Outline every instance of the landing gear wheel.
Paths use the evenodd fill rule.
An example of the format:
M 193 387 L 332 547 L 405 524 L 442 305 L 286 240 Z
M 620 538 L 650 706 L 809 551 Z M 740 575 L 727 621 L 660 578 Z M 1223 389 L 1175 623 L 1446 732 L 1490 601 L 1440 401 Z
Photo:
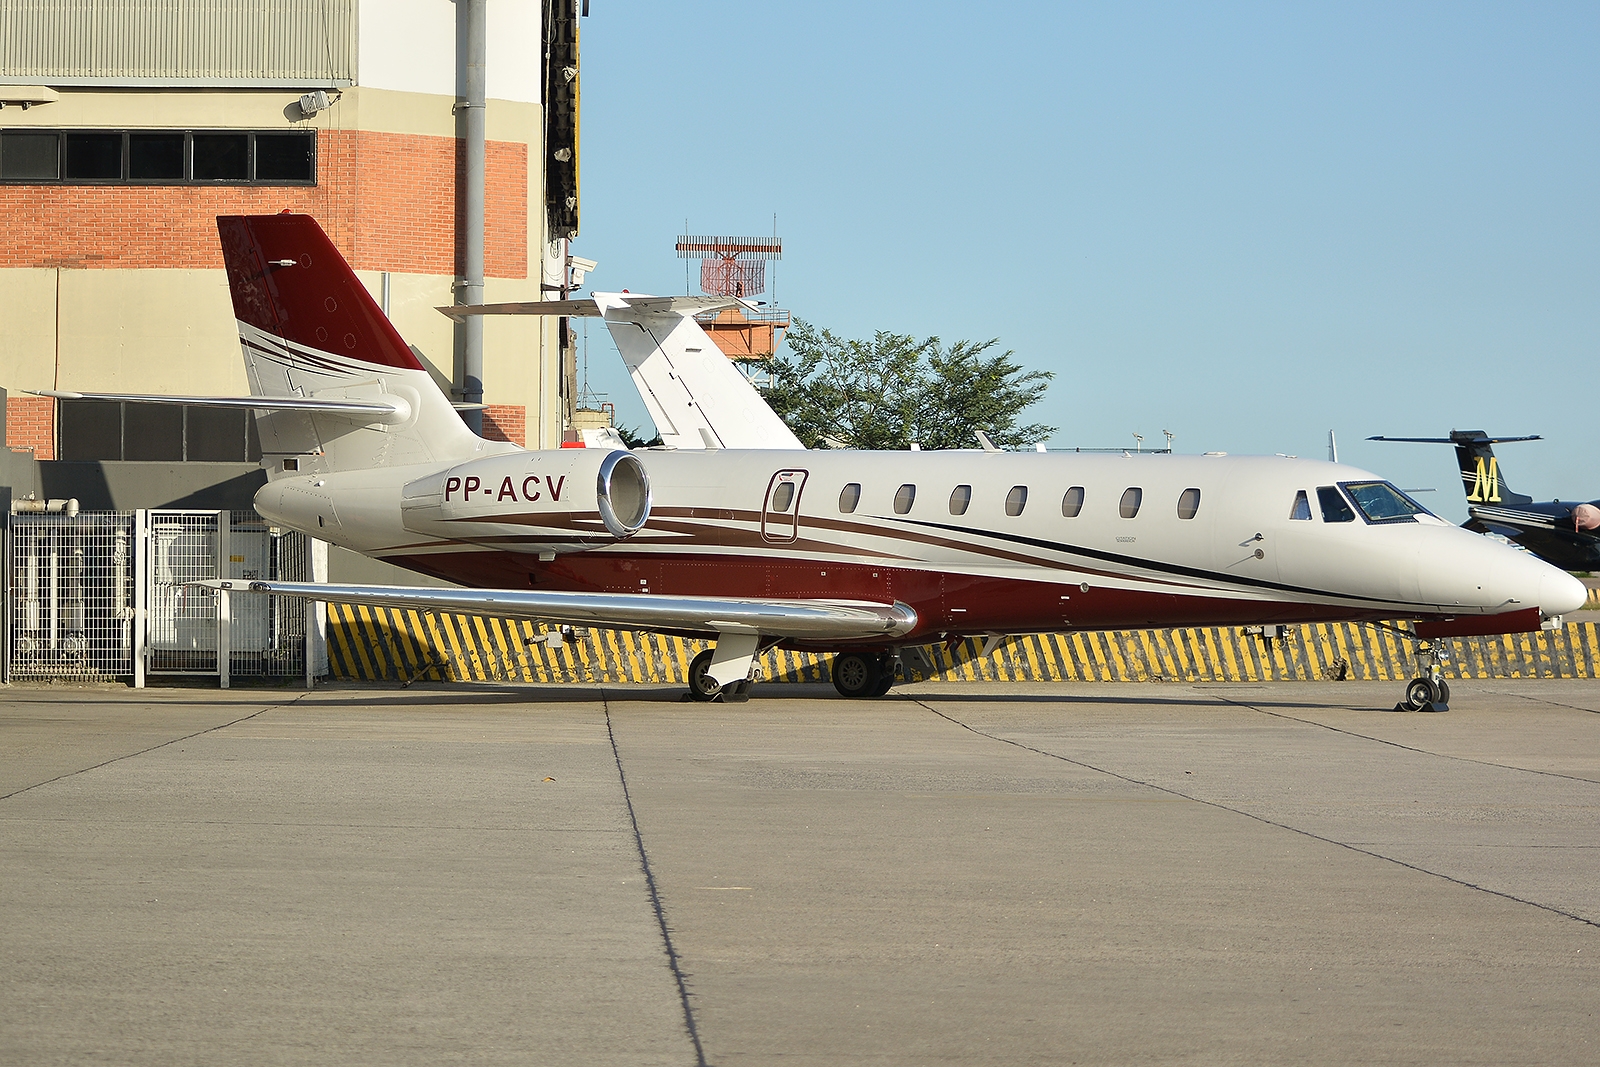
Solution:
M 887 694 L 894 684 L 896 680 L 893 660 L 886 657 L 878 661 L 878 667 L 880 674 L 879 680 L 869 695 L 875 698 L 881 697 Z
M 722 686 L 707 674 L 715 650 L 708 648 L 694 657 L 688 669 L 688 688 L 691 699 L 702 702 L 715 700 L 722 693 Z
M 882 680 L 883 675 L 878 657 L 868 654 L 849 652 L 835 655 L 832 665 L 832 680 L 836 689 L 842 696 L 853 699 L 883 695 L 876 691 Z
M 1407 686 L 1404 706 L 1407 710 L 1416 711 L 1443 710 L 1447 704 L 1449 696 L 1449 686 L 1442 681 L 1436 683 L 1430 678 L 1421 677 L 1413 679 Z

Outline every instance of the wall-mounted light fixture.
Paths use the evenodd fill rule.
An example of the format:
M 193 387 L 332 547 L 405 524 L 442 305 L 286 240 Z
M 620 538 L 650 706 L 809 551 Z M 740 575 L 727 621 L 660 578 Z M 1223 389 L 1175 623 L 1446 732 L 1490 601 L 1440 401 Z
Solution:
M 326 90 L 315 90 L 300 97 L 298 102 L 302 116 L 309 118 L 338 102 L 342 94 L 336 91 L 331 96 Z
M 44 86 L 10 85 L 0 85 L 0 108 L 10 104 L 18 105 L 25 110 L 36 104 L 55 102 L 59 97 L 59 92 Z

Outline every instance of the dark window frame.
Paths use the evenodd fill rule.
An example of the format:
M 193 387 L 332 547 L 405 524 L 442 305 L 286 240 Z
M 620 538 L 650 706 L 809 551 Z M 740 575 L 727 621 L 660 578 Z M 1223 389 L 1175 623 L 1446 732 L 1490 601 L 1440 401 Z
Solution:
M 964 516 L 970 508 L 972 493 L 972 485 L 963 483 L 955 487 L 952 491 L 949 503 L 949 511 L 952 516 Z M 962 494 L 963 489 L 965 491 L 964 495 L 960 495 L 958 508 L 958 494 Z
M 1319 509 L 1324 523 L 1336 524 L 1357 521 L 1358 511 L 1336 486 L 1317 486 L 1316 490 L 1318 498 Z
M 263 456 L 253 414 L 247 409 L 232 409 L 243 413 L 243 440 L 239 458 L 224 459 L 191 457 L 191 451 L 200 451 L 205 440 L 190 431 L 190 413 L 197 410 L 212 411 L 224 410 L 201 405 L 172 405 L 180 409 L 178 459 L 128 460 L 127 410 L 136 402 L 92 400 L 58 400 L 55 424 L 55 455 L 63 461 L 76 462 L 192 463 L 196 462 L 259 463 Z M 117 405 L 116 456 L 68 457 L 71 441 L 62 434 L 69 419 L 64 412 L 68 405 Z M 136 405 L 147 408 L 153 405 Z
M 895 514 L 900 515 L 909 514 L 914 506 L 917 495 L 917 485 L 913 483 L 903 483 L 896 491 L 892 501 L 892 507 Z M 905 497 L 903 508 L 902 505 L 902 497 Z
M 1383 479 L 1364 479 L 1337 483 L 1339 489 L 1365 523 L 1369 525 L 1387 525 L 1415 522 L 1418 514 L 1432 515 L 1427 509 L 1397 487 Z M 1411 514 L 1373 517 L 1351 487 L 1380 486 L 1392 491 L 1396 496 L 1417 510 Z
M 1004 508 L 1005 514 L 1009 517 L 1020 517 L 1025 510 L 1028 497 L 1028 487 L 1024 485 L 1015 485 L 1010 488 L 1005 499 Z
M 319 175 L 319 138 L 315 130 L 208 129 L 62 128 L 0 127 L 0 139 L 9 134 L 52 135 L 56 137 L 57 178 L 0 177 L 0 185 L 102 186 L 227 186 L 316 187 Z M 66 135 L 117 134 L 121 139 L 120 177 L 115 178 L 76 178 L 67 176 L 66 153 Z M 244 135 L 247 139 L 246 178 L 194 179 L 194 139 L 196 135 Z M 184 137 L 182 178 L 131 178 L 131 136 L 142 134 L 180 134 Z M 257 157 L 256 140 L 258 136 L 301 136 L 309 142 L 309 179 L 262 179 L 257 177 Z

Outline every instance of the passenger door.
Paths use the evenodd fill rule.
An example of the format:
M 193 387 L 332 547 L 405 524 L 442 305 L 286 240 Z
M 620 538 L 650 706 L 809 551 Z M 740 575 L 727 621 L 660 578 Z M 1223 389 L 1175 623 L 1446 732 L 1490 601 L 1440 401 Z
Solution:
M 801 496 L 808 472 L 804 470 L 782 470 L 772 476 L 767 489 L 762 513 L 761 532 L 763 539 L 770 543 L 781 544 L 794 542 L 798 535 L 798 517 Z

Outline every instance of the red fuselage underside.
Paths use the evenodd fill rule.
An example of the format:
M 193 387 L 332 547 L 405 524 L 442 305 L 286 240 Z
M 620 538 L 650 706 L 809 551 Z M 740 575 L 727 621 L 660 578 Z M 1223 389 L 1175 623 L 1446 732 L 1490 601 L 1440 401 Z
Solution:
M 1377 620 L 1393 615 L 1376 606 L 1369 613 L 1349 606 L 1308 604 L 1284 600 L 1245 600 L 1191 593 L 1165 593 L 1057 583 L 886 566 L 730 556 L 582 553 L 543 563 L 527 554 L 466 552 L 384 557 L 387 562 L 469 587 L 772 599 L 812 599 L 904 602 L 918 613 L 916 630 L 895 640 L 898 645 L 933 640 L 943 634 L 1017 633 Z M 812 643 L 786 640 L 785 647 L 810 648 Z M 855 644 L 883 644 L 881 638 Z

